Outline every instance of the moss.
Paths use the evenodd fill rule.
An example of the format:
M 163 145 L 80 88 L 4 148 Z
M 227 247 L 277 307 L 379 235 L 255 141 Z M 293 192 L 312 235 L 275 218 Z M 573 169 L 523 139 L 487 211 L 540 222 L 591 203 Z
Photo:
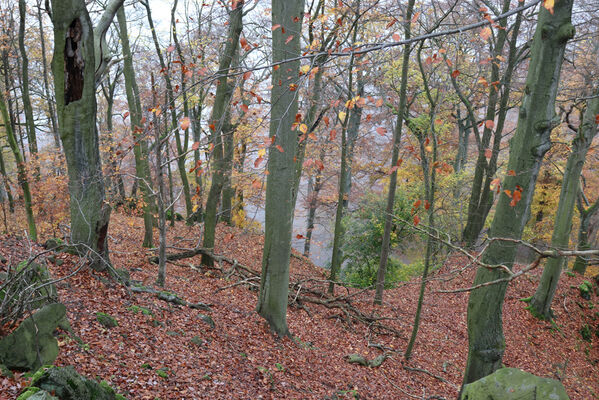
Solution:
M 107 328 L 112 328 L 118 326 L 118 323 L 115 318 L 105 313 L 99 312 L 96 313 L 96 318 L 100 324 Z
M 592 283 L 587 280 L 584 280 L 578 287 L 580 294 L 581 297 L 586 300 L 590 300 L 592 292 L 592 287 L 593 289 Z
M 588 342 L 591 342 L 592 338 L 592 330 L 589 324 L 584 324 L 580 329 L 579 331 L 581 335 L 582 339 Z
M 160 369 L 156 371 L 156 374 L 161 377 L 165 379 L 168 379 L 168 374 L 165 370 L 161 369 Z
M 16 400 L 26 400 L 33 395 L 41 390 L 42 389 L 40 389 L 36 387 L 28 387 L 22 394 L 18 396 Z

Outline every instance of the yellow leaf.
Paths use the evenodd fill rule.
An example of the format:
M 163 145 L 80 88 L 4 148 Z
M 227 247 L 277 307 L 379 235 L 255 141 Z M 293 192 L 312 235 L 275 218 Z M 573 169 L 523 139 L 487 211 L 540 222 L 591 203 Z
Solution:
M 308 72 L 310 69 L 310 65 L 306 64 L 306 65 L 301 66 L 300 71 L 304 74 L 308 73 Z
M 346 113 L 342 111 L 338 113 L 338 117 L 339 119 L 342 123 L 344 122 L 346 117 Z
M 259 148 L 258 155 L 260 157 L 264 157 L 266 154 L 266 150 L 265 148 L 261 148 L 260 150 Z
M 303 134 L 307 133 L 308 129 L 307 125 L 305 124 L 300 124 L 299 129 Z
M 543 7 L 547 9 L 552 15 L 554 11 L 553 10 L 555 1 L 553 0 L 544 0 L 543 5 Z

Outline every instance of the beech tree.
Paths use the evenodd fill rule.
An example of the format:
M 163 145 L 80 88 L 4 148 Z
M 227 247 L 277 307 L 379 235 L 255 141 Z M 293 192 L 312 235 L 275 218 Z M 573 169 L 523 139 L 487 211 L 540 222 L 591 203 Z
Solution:
M 108 66 L 111 57 L 105 42 L 105 34 L 118 9 L 125 0 L 110 0 L 97 26 L 93 26 L 84 0 L 52 0 L 51 15 L 54 28 L 54 49 L 52 65 L 56 99 L 59 131 L 67 163 L 69 183 L 71 225 L 71 240 L 74 245 L 84 245 L 79 249 L 83 252 L 92 251 L 92 265 L 100 270 L 104 268 L 103 259 L 108 259 L 107 234 L 111 208 L 105 200 L 105 191 L 98 144 L 98 135 L 96 124 L 96 84 Z
M 150 168 L 148 160 L 148 145 L 142 125 L 142 110 L 139 90 L 135 76 L 132 54 L 129 42 L 128 31 L 125 11 L 124 6 L 118 9 L 117 16 L 118 24 L 124 62 L 123 75 L 124 75 L 127 100 L 129 107 L 129 114 L 130 122 L 134 143 L 133 150 L 135 159 L 136 177 L 141 188 L 143 201 L 144 233 L 143 247 L 152 247 L 153 239 L 153 227 L 154 223 L 153 212 L 155 203 L 152 189 Z
M 544 156 L 551 146 L 550 133 L 558 123 L 555 112 L 555 100 L 559 86 L 561 66 L 567 41 L 573 37 L 575 31 L 571 21 L 572 6 L 573 0 L 560 0 L 551 11 L 541 6 L 531 50 L 531 58 L 516 133 L 510 141 L 508 173 L 501 188 L 507 191 L 501 193 L 489 234 L 493 238 L 520 239 L 530 213 L 530 207 L 540 166 Z M 480 287 L 471 292 L 468 303 L 468 317 L 469 352 L 463 384 L 470 383 L 490 374 L 500 367 L 505 347 L 501 313 L 507 282 Z M 490 269 L 479 267 L 474 282 L 474 286 L 502 278 L 506 275 L 501 266 L 512 269 L 517 247 L 515 241 L 492 241 L 482 257 L 483 263 L 498 266 Z
M 299 56 L 300 50 L 301 27 L 303 16 L 304 0 L 290 2 L 283 0 L 272 0 L 272 61 L 277 67 L 273 68 L 272 77 L 270 135 L 273 144 L 269 147 L 268 172 L 266 190 L 265 223 L 265 232 L 260 289 L 256 311 L 267 320 L 272 330 L 280 336 L 289 335 L 286 318 L 289 277 L 289 269 L 294 201 L 295 158 L 298 145 L 298 139 L 296 131 L 292 129 L 298 108 L 297 93 L 300 63 L 298 58 L 292 61 L 284 61 Z
M 551 241 L 551 248 L 564 249 L 568 248 L 575 203 L 579 195 L 579 181 L 588 150 L 597 132 L 597 115 L 599 115 L 599 92 L 595 92 L 587 102 L 586 109 L 576 135 L 571 146 L 571 151 L 564 171 L 558 207 L 555 219 L 553 233 Z M 552 316 L 551 305 L 565 261 L 565 257 L 555 257 L 548 260 L 543 271 L 540 283 L 530 301 L 529 310 L 537 317 L 550 320 Z
M 222 192 L 227 165 L 225 161 L 225 147 L 224 134 L 231 134 L 227 121 L 230 110 L 229 104 L 232 93 L 232 89 L 229 85 L 228 75 L 232 62 L 239 47 L 239 40 L 242 29 L 243 6 L 244 1 L 240 0 L 235 2 L 230 14 L 228 37 L 219 64 L 219 72 L 221 76 L 218 81 L 211 117 L 209 121 L 209 127 L 212 133 L 212 142 L 214 146 L 212 157 L 213 172 L 211 184 L 206 204 L 204 223 L 204 231 L 203 244 L 205 248 L 214 248 L 218 204 Z M 202 261 L 203 265 L 212 265 L 213 259 L 203 254 Z

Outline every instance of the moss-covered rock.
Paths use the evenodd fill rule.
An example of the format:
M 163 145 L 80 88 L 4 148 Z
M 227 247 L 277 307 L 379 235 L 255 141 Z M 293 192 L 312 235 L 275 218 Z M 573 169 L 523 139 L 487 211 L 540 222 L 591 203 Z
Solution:
M 198 318 L 205 323 L 212 329 L 216 328 L 215 327 L 215 324 L 213 320 L 210 316 L 203 314 L 198 314 Z
M 112 328 L 118 326 L 118 323 L 115 318 L 114 318 L 108 314 L 100 312 L 96 312 L 96 318 L 100 324 L 107 328 Z
M 592 290 L 592 283 L 587 280 L 584 281 L 579 285 L 579 289 L 580 295 L 583 299 L 588 300 L 592 299 L 591 298 Z
M 486 400 L 490 399 L 513 400 L 534 399 L 557 400 L 565 400 L 569 398 L 561 382 L 552 379 L 539 377 L 515 368 L 502 368 L 494 372 L 494 373 L 465 386 L 460 400 Z
M 59 353 L 58 344 L 52 333 L 59 326 L 64 326 L 66 317 L 66 309 L 64 305 L 59 303 L 53 303 L 45 306 L 34 314 L 23 321 L 17 329 L 0 341 L 0 362 L 10 369 L 25 370 L 34 370 L 45 364 L 49 364 L 53 363 Z
M 44 390 L 40 390 L 39 388 L 31 387 L 24 393 L 19 396 L 16 400 L 60 400 L 48 392 Z
M 32 380 L 31 387 L 38 388 L 54 394 L 61 400 L 115 400 L 116 396 L 115 391 L 105 382 L 99 383 L 78 374 L 72 366 L 66 367 L 56 367 L 44 369 L 41 375 L 37 376 Z

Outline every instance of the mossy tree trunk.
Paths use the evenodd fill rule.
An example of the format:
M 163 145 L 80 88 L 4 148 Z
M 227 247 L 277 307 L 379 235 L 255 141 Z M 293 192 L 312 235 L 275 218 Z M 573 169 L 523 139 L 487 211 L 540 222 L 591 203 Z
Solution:
M 229 86 L 228 74 L 232 63 L 239 46 L 239 40 L 242 29 L 243 1 L 236 1 L 236 6 L 230 13 L 228 37 L 219 63 L 219 71 L 220 77 L 218 81 L 212 112 L 209 122 L 209 127 L 212 132 L 214 147 L 212 154 L 212 180 L 207 198 L 204 221 L 204 229 L 203 246 L 210 249 L 214 247 L 218 207 L 224 182 L 226 164 L 224 158 L 224 135 L 232 133 L 227 131 L 230 127 L 230 102 L 232 90 Z M 202 259 L 202 265 L 213 265 L 213 259 L 203 254 Z
M 555 100 L 559 85 L 560 74 L 566 43 L 575 34 L 571 20 L 572 0 L 556 1 L 553 15 L 546 8 L 541 8 L 532 47 L 531 58 L 516 133 L 510 141 L 510 155 L 507 169 L 515 171 L 514 176 L 507 175 L 502 189 L 521 192 L 521 200 L 516 202 L 502 191 L 489 234 L 493 238 L 520 239 L 529 214 L 539 169 L 544 155 L 551 146 L 550 137 L 551 130 L 559 123 L 555 115 Z M 502 307 L 507 284 L 501 283 L 475 289 L 470 294 L 468 305 L 468 316 L 469 352 L 463 384 L 470 383 L 490 374 L 500 367 L 505 347 L 502 323 Z M 482 262 L 492 265 L 502 264 L 512 269 L 516 251 L 516 242 L 494 241 L 483 255 Z M 477 272 L 474 286 L 506 276 L 498 268 L 490 269 L 480 267 Z
M 141 189 L 143 200 L 144 238 L 143 243 L 143 247 L 153 247 L 153 228 L 154 222 L 153 211 L 155 210 L 150 168 L 148 157 L 148 146 L 146 138 L 147 134 L 141 121 L 143 116 L 138 85 L 136 80 L 131 49 L 129 43 L 128 30 L 124 5 L 117 13 L 117 17 L 124 61 L 123 75 L 124 75 L 127 100 L 129 107 L 129 115 L 134 143 L 133 149 L 135 160 L 136 178 L 139 182 L 138 184 Z
M 583 251 L 591 249 L 591 240 L 597 227 L 597 223 L 593 224 L 593 220 L 599 215 L 599 197 L 591 206 L 587 208 L 583 205 L 582 192 L 578 199 L 577 206 L 580 216 L 580 224 L 578 238 L 577 250 Z M 573 271 L 582 275 L 585 274 L 588 263 L 588 258 L 583 256 L 577 256 L 573 266 Z
M 593 98 L 587 102 L 587 106 L 576 136 L 571 144 L 571 151 L 564 171 L 558 207 L 555 217 L 554 228 L 551 243 L 551 248 L 562 249 L 568 248 L 575 203 L 579 193 L 579 181 L 588 150 L 597 132 L 597 122 L 596 117 L 599 113 L 599 93 L 595 92 Z M 529 308 L 532 314 L 539 318 L 550 320 L 552 316 L 551 305 L 565 261 L 565 257 L 555 257 L 547 260 L 540 282 L 530 302 Z
M 406 44 L 403 50 L 401 76 L 399 92 L 399 102 L 395 127 L 393 134 L 393 145 L 390 169 L 390 180 L 387 197 L 387 202 L 385 216 L 385 223 L 382 241 L 382 245 L 377 276 L 374 300 L 374 304 L 382 304 L 383 295 L 388 259 L 390 251 L 390 240 L 393 221 L 393 209 L 395 201 L 395 194 L 397 186 L 397 171 L 401 138 L 403 129 L 404 117 L 407 113 L 407 92 L 409 65 L 411 48 L 410 44 Z M 411 21 L 415 0 L 409 0 L 404 18 L 404 40 L 409 40 L 411 37 Z
M 342 249 L 345 232 L 345 227 L 342 220 L 349 203 L 349 196 L 351 188 L 351 168 L 354 144 L 357 137 L 361 121 L 362 109 L 354 100 L 353 73 L 355 57 L 352 53 L 349 61 L 348 76 L 348 99 L 346 103 L 345 114 L 345 118 L 341 122 L 342 126 L 341 133 L 341 157 L 338 188 L 338 195 L 335 220 L 331 266 L 329 280 L 328 293 L 333 295 L 335 282 L 338 278 L 343 261 L 343 254 Z M 360 18 L 360 0 L 357 0 L 355 7 L 355 22 Z M 357 23 L 353 29 L 352 47 L 356 45 L 358 33 Z M 363 84 L 359 86 L 363 90 Z
M 507 112 L 509 111 L 508 104 L 510 97 L 510 87 L 514 69 L 520 59 L 517 41 L 523 14 L 519 12 L 511 29 L 507 25 L 507 19 L 503 19 L 498 22 L 500 27 L 497 32 L 497 38 L 491 46 L 492 58 L 499 60 L 504 53 L 505 46 L 508 41 L 508 32 L 511 31 L 511 39 L 509 45 L 508 56 L 504 72 L 501 74 L 499 61 L 491 63 L 491 74 L 488 82 L 500 82 L 500 85 L 490 84 L 488 88 L 488 98 L 486 106 L 485 121 L 493 121 L 492 125 L 483 124 L 483 133 L 479 139 L 477 128 L 476 112 L 460 90 L 457 90 L 460 98 L 466 107 L 469 125 L 475 129 L 475 138 L 477 139 L 478 151 L 473 183 L 469 200 L 466 226 L 463 232 L 462 239 L 467 247 L 472 247 L 480 235 L 494 200 L 491 184 L 497 170 L 497 164 Z M 502 13 L 509 12 L 511 2 L 508 0 L 504 0 Z M 457 89 L 456 79 L 452 74 L 452 85 Z M 487 152 L 491 149 L 491 156 L 487 158 Z
M 266 192 L 265 223 L 265 233 L 260 290 L 257 307 L 257 313 L 267 320 L 272 330 L 280 336 L 289 335 L 286 317 L 288 298 L 289 269 L 294 201 L 295 158 L 298 145 L 298 134 L 292 128 L 298 108 L 298 99 L 296 91 L 298 83 L 300 63 L 298 59 L 288 62 L 282 63 L 278 69 L 273 68 L 272 77 L 270 128 L 270 136 L 274 142 L 269 148 L 268 169 Z M 272 31 L 272 62 L 277 63 L 300 55 L 300 42 L 302 22 L 304 15 L 304 1 L 272 0 L 272 25 L 281 27 Z
M 11 126 L 4 93 L 0 89 L 0 113 L 4 122 L 4 126 L 7 136 L 7 140 L 14 156 L 17 166 L 18 181 L 22 189 L 28 225 L 28 230 L 32 240 L 37 242 L 37 231 L 32 208 L 32 200 L 25 165 L 17 141 L 17 139 Z
M 106 50 L 104 36 L 117 10 L 122 4 L 124 0 L 111 0 L 94 31 L 84 0 L 52 0 L 52 19 L 54 27 L 54 51 L 52 65 L 55 86 L 59 131 L 68 166 L 71 222 L 71 239 L 73 244 L 81 246 L 82 253 L 91 250 L 92 266 L 97 269 L 104 269 L 108 259 L 107 236 L 110 211 L 110 206 L 105 200 L 104 180 L 102 174 L 96 125 L 96 100 L 95 93 L 96 85 L 107 65 L 110 55 Z

